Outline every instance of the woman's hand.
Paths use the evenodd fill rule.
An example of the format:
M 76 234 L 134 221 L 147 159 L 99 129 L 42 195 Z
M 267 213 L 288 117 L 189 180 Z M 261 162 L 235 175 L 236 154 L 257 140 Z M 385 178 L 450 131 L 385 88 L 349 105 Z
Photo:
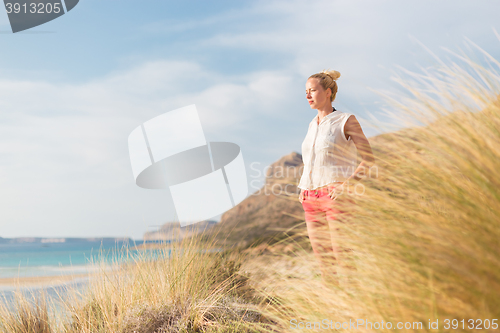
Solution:
M 304 192 L 301 188 L 299 195 L 299 200 L 301 204 L 304 200 Z
M 329 194 L 329 195 L 332 200 L 336 200 L 338 196 L 338 195 L 342 194 L 344 190 L 344 186 L 345 182 L 341 184 L 333 188 L 333 189 Z

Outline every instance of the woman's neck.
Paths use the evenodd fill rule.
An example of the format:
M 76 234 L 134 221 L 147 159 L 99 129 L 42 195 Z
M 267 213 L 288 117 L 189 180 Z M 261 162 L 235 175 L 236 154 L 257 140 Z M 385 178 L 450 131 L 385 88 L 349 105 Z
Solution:
M 326 104 L 326 105 L 322 107 L 317 109 L 318 111 L 318 126 L 319 124 L 323 118 L 324 117 L 333 112 L 333 107 L 330 105 L 332 104 Z

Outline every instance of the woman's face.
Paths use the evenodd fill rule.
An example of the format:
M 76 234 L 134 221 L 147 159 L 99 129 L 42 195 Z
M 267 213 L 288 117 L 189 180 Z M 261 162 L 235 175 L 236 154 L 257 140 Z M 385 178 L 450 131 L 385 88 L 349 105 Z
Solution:
M 309 104 L 312 109 L 320 109 L 326 106 L 331 106 L 330 97 L 331 93 L 330 89 L 324 90 L 320 84 L 319 79 L 315 78 L 309 78 L 306 83 L 306 97 L 309 103 Z

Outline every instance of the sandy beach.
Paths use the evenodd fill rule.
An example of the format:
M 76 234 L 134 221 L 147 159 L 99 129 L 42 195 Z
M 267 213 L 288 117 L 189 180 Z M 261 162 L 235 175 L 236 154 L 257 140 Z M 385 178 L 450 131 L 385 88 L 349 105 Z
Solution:
M 72 275 L 43 276 L 31 277 L 24 277 L 4 278 L 0 278 L 0 289 L 13 289 L 19 287 L 23 288 L 30 287 L 30 288 L 37 287 L 47 287 L 59 285 L 73 282 L 77 280 L 81 280 L 88 279 L 90 275 L 88 274 L 74 274 Z

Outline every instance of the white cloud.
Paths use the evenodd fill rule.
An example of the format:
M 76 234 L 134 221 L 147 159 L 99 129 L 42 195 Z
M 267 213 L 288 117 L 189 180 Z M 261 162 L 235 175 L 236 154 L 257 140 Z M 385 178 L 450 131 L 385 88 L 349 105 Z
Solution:
M 46 82 L 0 80 L 1 119 L 0 128 L 0 175 L 2 210 L 7 216 L 0 226 L 0 233 L 4 236 L 22 230 L 23 234 L 69 236 L 63 232 L 78 230 L 83 225 L 98 233 L 110 235 L 125 232 L 117 229 L 117 218 L 132 219 L 143 210 L 139 208 L 130 215 L 125 214 L 132 206 L 129 201 L 142 200 L 134 196 L 133 178 L 128 158 L 127 137 L 135 127 L 159 114 L 193 103 L 197 104 L 207 138 L 221 132 L 220 137 L 236 132 L 250 119 L 280 112 L 279 106 L 287 103 L 290 78 L 279 73 L 266 72 L 254 73 L 244 80 L 209 72 L 195 63 L 183 62 L 157 61 L 143 64 L 127 71 L 116 73 L 82 84 L 58 84 Z M 142 199 L 158 201 L 158 196 L 169 196 L 150 190 Z M 156 209 L 156 215 L 165 213 L 165 220 L 173 218 L 173 210 Z M 116 218 L 107 220 L 101 218 L 110 214 Z M 145 232 L 144 225 L 135 223 Z M 135 237 L 141 234 L 138 230 L 134 230 Z M 74 228 L 68 228 L 67 223 L 74 224 Z M 47 222 L 52 228 L 42 227 Z

